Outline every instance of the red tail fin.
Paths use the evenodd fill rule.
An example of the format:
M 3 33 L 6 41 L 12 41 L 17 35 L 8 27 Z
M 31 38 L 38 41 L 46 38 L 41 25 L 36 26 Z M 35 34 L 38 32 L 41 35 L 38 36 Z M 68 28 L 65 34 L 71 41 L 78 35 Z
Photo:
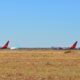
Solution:
M 71 49 L 75 49 L 77 45 L 78 41 L 77 41 L 69 48 Z
M 7 49 L 9 44 L 9 41 L 7 41 L 7 43 L 0 49 Z

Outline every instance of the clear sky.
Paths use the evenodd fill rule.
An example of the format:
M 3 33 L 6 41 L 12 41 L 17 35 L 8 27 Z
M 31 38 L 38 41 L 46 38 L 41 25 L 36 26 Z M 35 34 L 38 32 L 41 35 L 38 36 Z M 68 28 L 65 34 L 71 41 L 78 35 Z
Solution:
M 25 47 L 43 47 L 60 46 L 69 46 L 74 42 L 77 40 L 79 41 L 79 45 L 77 46 L 80 46 L 80 0 L 0 0 L 0 46 L 8 40 L 12 41 L 11 42 L 10 46 Z

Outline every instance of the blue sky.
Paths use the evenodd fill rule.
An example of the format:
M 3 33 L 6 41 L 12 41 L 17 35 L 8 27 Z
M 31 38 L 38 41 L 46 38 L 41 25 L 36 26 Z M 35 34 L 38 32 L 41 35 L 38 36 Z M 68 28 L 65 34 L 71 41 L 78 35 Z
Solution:
M 65 46 L 69 46 L 74 42 L 77 40 L 79 41 L 79 45 L 77 46 L 80 46 L 80 0 L 1 0 L 0 3 L 0 46 L 8 40 L 12 41 L 11 42 L 10 46 L 25 47 L 45 47 L 60 46 L 64 47 Z

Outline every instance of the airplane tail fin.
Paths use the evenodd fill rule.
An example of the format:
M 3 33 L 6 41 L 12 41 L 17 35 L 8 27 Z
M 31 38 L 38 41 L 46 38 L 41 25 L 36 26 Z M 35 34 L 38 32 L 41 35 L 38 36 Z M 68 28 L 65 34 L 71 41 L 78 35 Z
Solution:
M 0 49 L 7 49 L 9 44 L 9 41 L 5 42 L 7 43 Z
M 69 48 L 72 49 L 76 49 L 76 48 L 78 41 L 77 41 Z

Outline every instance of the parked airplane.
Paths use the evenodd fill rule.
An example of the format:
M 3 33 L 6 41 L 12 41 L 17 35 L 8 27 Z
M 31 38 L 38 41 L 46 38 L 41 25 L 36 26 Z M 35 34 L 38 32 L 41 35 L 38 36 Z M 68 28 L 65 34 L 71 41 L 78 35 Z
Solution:
M 69 50 L 76 49 L 78 41 L 77 41 L 72 45 L 70 46 L 72 47 L 52 47 L 52 49 L 63 50 Z
M 19 48 L 13 47 L 9 47 L 9 45 L 10 41 L 7 41 L 6 44 L 3 45 L 0 49 L 11 49 L 12 50 L 17 49 Z
M 69 48 L 72 49 L 76 49 L 76 48 L 78 41 L 77 41 Z
M 65 48 L 61 48 L 64 49 L 71 50 L 76 49 L 78 41 L 75 42 L 75 43 L 70 46 L 72 47 Z
M 9 43 L 9 41 L 7 41 L 6 44 L 3 45 L 0 49 L 8 49 Z
M 76 48 L 78 41 L 77 41 L 69 48 L 67 48 L 71 50 L 65 51 L 65 53 L 71 53 L 72 51 L 72 50 L 76 49 Z

